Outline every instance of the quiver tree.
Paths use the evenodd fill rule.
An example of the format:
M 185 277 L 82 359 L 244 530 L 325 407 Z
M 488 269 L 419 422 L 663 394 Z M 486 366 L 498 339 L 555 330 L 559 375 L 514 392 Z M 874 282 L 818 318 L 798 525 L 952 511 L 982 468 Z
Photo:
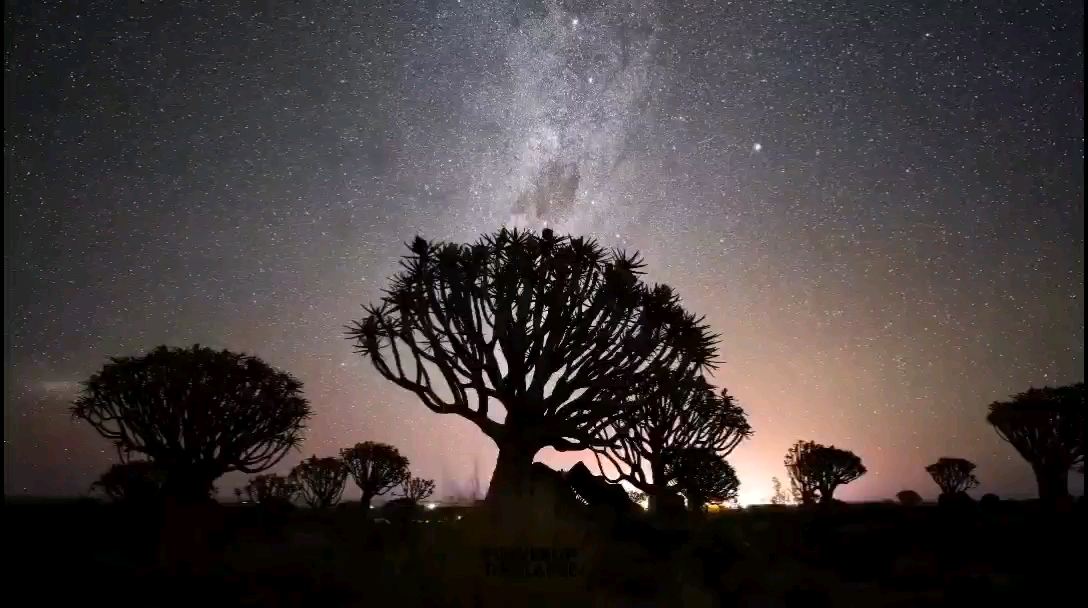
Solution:
M 298 464 L 291 472 L 291 477 L 298 487 L 299 494 L 305 503 L 312 508 L 321 509 L 333 506 L 340 502 L 345 488 L 345 483 L 349 473 L 347 465 L 341 459 L 333 457 L 318 458 L 314 455 Z
M 264 474 L 253 477 L 247 484 L 245 489 L 251 501 L 263 506 L 279 506 L 290 505 L 299 491 L 298 485 L 292 478 L 273 474 Z
M 349 327 L 348 336 L 381 375 L 417 396 L 433 412 L 464 416 L 498 444 L 499 454 L 488 497 L 523 497 L 528 490 L 529 473 L 535 454 L 547 445 L 563 452 L 600 446 L 602 427 L 609 425 L 627 404 L 631 388 L 638 382 L 667 372 L 688 373 L 711 367 L 717 341 L 700 319 L 686 312 L 670 287 L 645 285 L 639 278 L 643 264 L 638 256 L 603 249 L 593 239 L 558 237 L 548 229 L 541 234 L 503 229 L 470 245 L 429 242 L 417 236 L 381 303 L 365 307 L 366 317 Z
M 853 481 L 865 474 L 867 470 L 858 456 L 849 451 L 830 446 L 825 446 L 809 441 L 800 441 L 788 451 L 785 461 L 797 499 L 803 504 L 814 504 L 818 495 L 820 503 L 832 503 L 834 490 L 839 486 Z
M 739 480 L 732 466 L 721 456 L 713 450 L 697 448 L 685 448 L 673 451 L 667 455 L 667 474 L 674 479 L 674 487 L 684 496 L 691 511 L 700 512 L 710 503 L 718 504 L 736 501 L 739 485 Z
M 942 494 L 949 495 L 963 493 L 978 486 L 978 481 L 973 473 L 976 465 L 968 460 L 959 458 L 941 458 L 936 462 L 924 468 L 931 476 L 940 489 Z
M 1068 497 L 1068 473 L 1071 468 L 1083 466 L 1086 422 L 1084 383 L 1058 387 L 1033 388 L 1012 397 L 1011 401 L 991 403 L 987 419 L 1000 437 L 1010 443 L 1031 466 L 1037 481 L 1039 496 L 1043 501 L 1052 501 Z
M 416 504 L 428 498 L 434 493 L 435 483 L 433 480 L 410 476 L 405 479 L 401 485 L 401 490 L 403 497 Z
M 409 461 L 392 445 L 367 441 L 341 451 L 341 457 L 354 481 L 361 491 L 361 506 L 365 509 L 369 509 L 373 498 L 382 495 L 399 486 L 409 477 Z
M 111 501 L 132 504 L 147 504 L 157 501 L 162 498 L 164 479 L 163 473 L 152 463 L 148 461 L 130 461 L 126 463 L 114 464 L 93 483 L 91 488 L 101 490 Z
M 630 397 L 631 401 L 614 422 L 603 429 L 608 440 L 607 447 L 599 447 L 594 450 L 602 475 L 609 476 L 602 459 L 608 463 L 615 476 L 611 481 L 626 481 L 649 497 L 649 510 L 657 512 L 657 499 L 675 485 L 679 469 L 667 465 L 667 454 L 689 449 L 706 450 L 721 457 L 728 455 L 744 439 L 752 434 L 745 412 L 725 390 L 717 394 L 701 376 L 673 377 L 662 375 L 664 381 L 655 386 L 643 383 L 639 391 Z
M 306 420 L 310 414 L 309 404 L 302 396 L 302 384 L 287 373 L 277 371 L 258 358 L 194 345 L 190 348 L 159 347 L 144 356 L 114 358 L 86 382 L 72 409 L 74 417 L 88 422 L 101 435 L 114 442 L 123 463 L 135 454 L 146 456 L 164 474 L 164 492 L 168 497 L 185 502 L 207 500 L 218 477 L 229 472 L 259 473 L 278 463 L 290 448 L 299 445 Z

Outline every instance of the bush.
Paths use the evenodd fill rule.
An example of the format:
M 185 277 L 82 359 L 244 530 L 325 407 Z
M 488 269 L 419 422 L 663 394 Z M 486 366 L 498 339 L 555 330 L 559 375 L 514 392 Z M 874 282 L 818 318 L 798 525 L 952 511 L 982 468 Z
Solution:
M 897 493 L 896 496 L 900 504 L 907 506 L 916 506 L 922 503 L 922 498 L 918 493 L 912 490 L 904 490 Z

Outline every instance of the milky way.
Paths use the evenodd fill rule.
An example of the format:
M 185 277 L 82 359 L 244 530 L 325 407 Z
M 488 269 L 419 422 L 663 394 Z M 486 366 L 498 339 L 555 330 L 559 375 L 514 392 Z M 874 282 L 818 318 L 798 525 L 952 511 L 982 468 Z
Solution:
M 343 327 L 376 297 L 412 236 L 465 241 L 505 224 L 593 235 L 607 246 L 640 250 L 649 262 L 647 280 L 670 283 L 721 335 L 721 366 L 713 381 L 734 393 L 749 413 L 756 435 L 730 457 L 742 479 L 742 501 L 765 501 L 789 444 L 805 438 L 849 448 L 860 454 L 871 473 L 840 491 L 844 499 L 884 499 L 905 488 L 937 494 L 923 467 L 945 455 L 976 461 L 982 492 L 1027 496 L 1035 491 L 1029 467 L 983 422 L 987 403 L 1031 386 L 1083 380 L 1083 3 L 821 2 L 449 2 L 237 4 L 203 3 L 87 4 L 77 8 L 27 3 L 9 11 L 5 32 L 5 492 L 77 495 L 111 461 L 113 450 L 65 410 L 80 382 L 112 356 L 195 342 L 254 353 L 303 379 L 316 413 L 303 448 L 277 468 L 366 439 L 393 442 L 410 458 L 417 473 L 438 480 L 440 495 L 466 491 L 475 472 L 486 485 L 496 450 L 471 424 L 434 414 L 378 377 L 342 337 Z M 567 467 L 576 456 L 544 452 L 546 462 Z M 230 475 L 219 483 L 224 492 L 240 481 Z

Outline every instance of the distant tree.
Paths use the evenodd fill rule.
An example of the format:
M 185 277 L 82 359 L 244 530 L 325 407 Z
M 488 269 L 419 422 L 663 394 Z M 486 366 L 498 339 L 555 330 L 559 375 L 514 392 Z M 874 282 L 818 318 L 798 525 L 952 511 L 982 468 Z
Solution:
M 428 498 L 433 494 L 436 483 L 432 480 L 415 477 L 410 475 L 401 483 L 401 490 L 403 497 L 415 503 L 418 503 Z
M 92 489 L 99 489 L 114 502 L 148 504 L 159 500 L 163 497 L 164 475 L 154 464 L 148 461 L 130 461 L 126 463 L 114 464 L 92 485 Z
M 392 445 L 367 441 L 341 451 L 341 456 L 356 484 L 362 492 L 361 505 L 364 509 L 369 509 L 373 498 L 382 495 L 399 486 L 409 477 L 409 461 Z
M 315 454 L 308 459 L 304 460 L 292 470 L 291 476 L 299 489 L 299 493 L 305 503 L 312 508 L 323 509 L 336 505 L 341 499 L 345 488 L 345 484 L 349 471 L 347 466 L 343 460 L 333 457 L 318 458 Z
M 209 500 L 215 479 L 228 472 L 259 473 L 278 463 L 289 449 L 298 445 L 311 408 L 301 392 L 302 384 L 287 373 L 277 371 L 255 357 L 196 346 L 187 349 L 159 347 L 144 356 L 115 358 L 83 384 L 83 391 L 72 407 L 73 416 L 89 423 L 98 433 L 115 443 L 122 462 L 128 462 L 133 454 L 146 455 L 164 475 L 164 494 L 182 502 Z
M 263 506 L 281 506 L 290 505 L 299 491 L 297 483 L 289 477 L 273 474 L 262 474 L 252 478 L 246 486 L 246 491 L 251 501 Z
M 978 486 L 978 481 L 973 473 L 976 465 L 968 460 L 959 458 L 940 458 L 937 462 L 927 466 L 925 470 L 929 473 L 944 494 L 953 494 L 965 492 Z
M 669 475 L 675 479 L 675 486 L 686 498 L 689 509 L 693 511 L 702 511 L 708 503 L 726 503 L 736 501 L 739 485 L 739 480 L 732 466 L 722 457 L 711 449 L 688 448 L 679 450 L 668 458 Z
M 783 490 L 780 480 L 776 477 L 772 477 L 772 485 L 774 492 L 769 502 L 773 505 L 785 505 L 789 503 L 790 499 Z
M 593 239 L 558 237 L 549 229 L 537 234 L 504 228 L 469 245 L 435 242 L 416 238 L 380 305 L 367 306 L 365 318 L 349 327 L 348 335 L 381 375 L 414 394 L 433 412 L 464 416 L 498 444 L 499 454 L 488 495 L 490 500 L 527 496 L 530 470 L 535 454 L 547 445 L 561 451 L 576 451 L 601 445 L 601 428 L 613 421 L 626 405 L 635 384 L 663 373 L 687 373 L 712 367 L 716 339 L 702 321 L 684 310 L 677 295 L 666 286 L 647 287 L 638 277 L 643 264 L 638 256 L 603 249 Z
M 712 451 L 724 458 L 744 439 L 752 434 L 745 412 L 724 389 L 719 394 L 700 376 L 687 375 L 678 377 L 663 375 L 657 385 L 644 383 L 632 397 L 630 404 L 616 420 L 602 429 L 602 433 L 608 437 L 607 446 L 594 448 L 600 472 L 607 477 L 610 468 L 616 476 L 608 481 L 625 481 L 648 495 L 650 512 L 657 511 L 657 497 L 667 493 L 676 480 L 669 472 L 678 470 L 667 466 L 666 455 L 685 449 L 704 449 Z M 602 457 L 611 467 L 603 466 Z
M 907 506 L 915 506 L 919 505 L 923 502 L 921 496 L 916 492 L 912 490 L 904 490 L 897 493 L 896 496 L 900 504 Z
M 1049 502 L 1069 497 L 1068 474 L 1070 469 L 1083 465 L 1085 448 L 1085 392 L 1083 383 L 1059 387 L 1031 388 L 1027 391 L 1016 395 L 1008 402 L 995 402 L 990 405 L 987 420 L 993 426 L 1000 437 L 1010 443 L 1031 466 L 1036 477 L 1040 499 Z
M 800 441 L 787 452 L 785 464 L 798 497 L 803 504 L 813 504 L 818 494 L 820 503 L 832 503 L 834 490 L 839 486 L 855 480 L 865 474 L 867 470 L 858 456 L 849 451 L 830 446 L 825 446 L 809 441 Z
M 984 508 L 992 508 L 996 505 L 1000 503 L 1000 498 L 996 494 L 990 493 L 986 493 L 980 498 L 979 505 Z

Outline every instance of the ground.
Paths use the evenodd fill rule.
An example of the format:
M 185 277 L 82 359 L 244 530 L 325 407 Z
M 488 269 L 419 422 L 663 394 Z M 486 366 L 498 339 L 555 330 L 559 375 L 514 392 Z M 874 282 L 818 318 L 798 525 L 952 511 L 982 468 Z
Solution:
M 815 511 L 776 507 L 728 511 L 697 520 L 657 524 L 642 520 L 620 523 L 604 516 L 570 525 L 561 521 L 516 537 L 493 533 L 481 513 L 470 510 L 421 511 L 418 516 L 370 523 L 357 505 L 347 504 L 326 513 L 303 510 L 271 512 L 254 507 L 222 506 L 167 513 L 83 501 L 7 502 L 8 597 L 25 597 L 49 605 L 75 600 L 146 607 L 207 605 L 242 606 L 633 606 L 843 606 L 1042 605 L 1075 595 L 1085 568 L 1083 503 L 1060 514 L 1033 503 L 1004 502 L 985 509 L 975 505 L 955 509 L 887 504 L 840 505 Z

